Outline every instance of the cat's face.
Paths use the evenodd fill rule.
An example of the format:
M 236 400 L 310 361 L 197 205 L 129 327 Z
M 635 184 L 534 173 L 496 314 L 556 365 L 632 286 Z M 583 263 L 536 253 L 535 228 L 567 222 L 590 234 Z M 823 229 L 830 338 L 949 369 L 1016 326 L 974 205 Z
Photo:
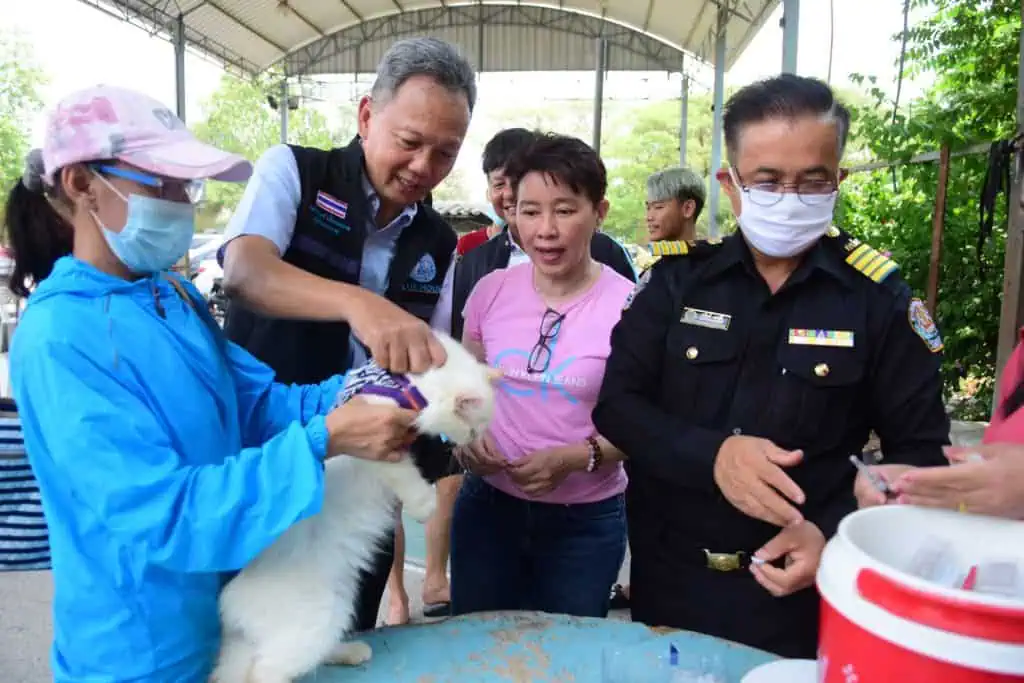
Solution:
M 457 445 L 467 444 L 483 435 L 494 414 L 495 394 L 494 384 L 501 378 L 501 373 L 479 362 L 463 347 L 452 339 L 438 335 L 447 353 L 447 360 L 444 366 L 410 378 L 422 393 L 428 402 L 416 420 L 419 432 L 437 436 L 442 435 Z

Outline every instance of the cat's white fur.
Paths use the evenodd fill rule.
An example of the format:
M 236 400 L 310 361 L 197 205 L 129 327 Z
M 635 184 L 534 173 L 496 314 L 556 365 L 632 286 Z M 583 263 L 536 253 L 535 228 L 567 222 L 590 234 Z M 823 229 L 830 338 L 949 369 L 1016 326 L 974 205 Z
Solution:
M 324 664 L 357 665 L 371 659 L 371 647 L 360 641 L 342 642 L 354 619 L 361 570 L 368 568 L 378 545 L 393 528 L 396 497 L 412 517 L 423 522 L 435 511 L 435 493 L 408 456 L 396 463 L 377 462 L 341 455 L 325 462 L 325 496 L 321 512 L 292 526 L 225 587 L 220 598 L 222 645 L 218 664 L 211 680 L 217 683 L 288 683 Z M 448 356 L 443 367 L 408 377 L 428 401 L 415 422 L 419 433 L 445 436 L 457 444 L 466 444 L 481 434 L 493 415 L 495 373 L 476 360 L 466 349 L 446 335 L 437 334 Z M 390 401 L 385 397 L 365 396 L 368 400 Z

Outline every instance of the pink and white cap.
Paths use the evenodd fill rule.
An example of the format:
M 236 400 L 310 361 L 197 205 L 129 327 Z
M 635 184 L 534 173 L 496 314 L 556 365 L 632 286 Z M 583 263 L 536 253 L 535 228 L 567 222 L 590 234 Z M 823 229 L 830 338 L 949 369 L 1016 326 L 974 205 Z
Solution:
M 60 101 L 47 118 L 42 154 L 44 168 L 43 181 L 52 186 L 56 170 L 73 163 L 116 159 L 158 176 L 187 180 L 211 179 L 230 182 L 244 182 L 251 174 L 253 165 L 242 156 L 221 150 L 198 140 L 175 114 L 158 101 L 138 92 L 114 86 L 100 85 L 73 93 Z

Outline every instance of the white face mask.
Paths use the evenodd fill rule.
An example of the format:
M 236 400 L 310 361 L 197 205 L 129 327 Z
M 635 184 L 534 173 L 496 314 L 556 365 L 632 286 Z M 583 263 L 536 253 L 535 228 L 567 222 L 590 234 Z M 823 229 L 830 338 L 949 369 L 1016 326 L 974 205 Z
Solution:
M 743 235 L 752 247 L 767 256 L 778 258 L 791 257 L 804 251 L 825 235 L 832 222 L 837 193 L 833 191 L 830 195 L 817 197 L 818 203 L 809 205 L 795 193 L 784 193 L 768 192 L 753 188 L 743 191 L 734 170 L 730 167 L 729 172 L 736 187 L 740 190 L 741 210 L 738 220 Z M 757 200 L 751 201 L 751 195 L 757 195 Z

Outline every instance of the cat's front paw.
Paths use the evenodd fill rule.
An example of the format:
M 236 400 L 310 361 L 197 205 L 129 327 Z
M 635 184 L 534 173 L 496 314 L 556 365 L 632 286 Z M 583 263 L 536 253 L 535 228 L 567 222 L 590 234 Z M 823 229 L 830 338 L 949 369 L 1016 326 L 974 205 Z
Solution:
M 412 498 L 413 499 L 403 501 L 403 506 L 406 512 L 415 520 L 420 523 L 425 523 L 432 515 L 436 508 L 436 496 L 432 488 L 430 488 Z
M 330 654 L 327 660 L 327 664 L 341 666 L 358 666 L 364 664 L 372 658 L 372 649 L 368 644 L 362 641 L 349 641 L 339 643 Z

